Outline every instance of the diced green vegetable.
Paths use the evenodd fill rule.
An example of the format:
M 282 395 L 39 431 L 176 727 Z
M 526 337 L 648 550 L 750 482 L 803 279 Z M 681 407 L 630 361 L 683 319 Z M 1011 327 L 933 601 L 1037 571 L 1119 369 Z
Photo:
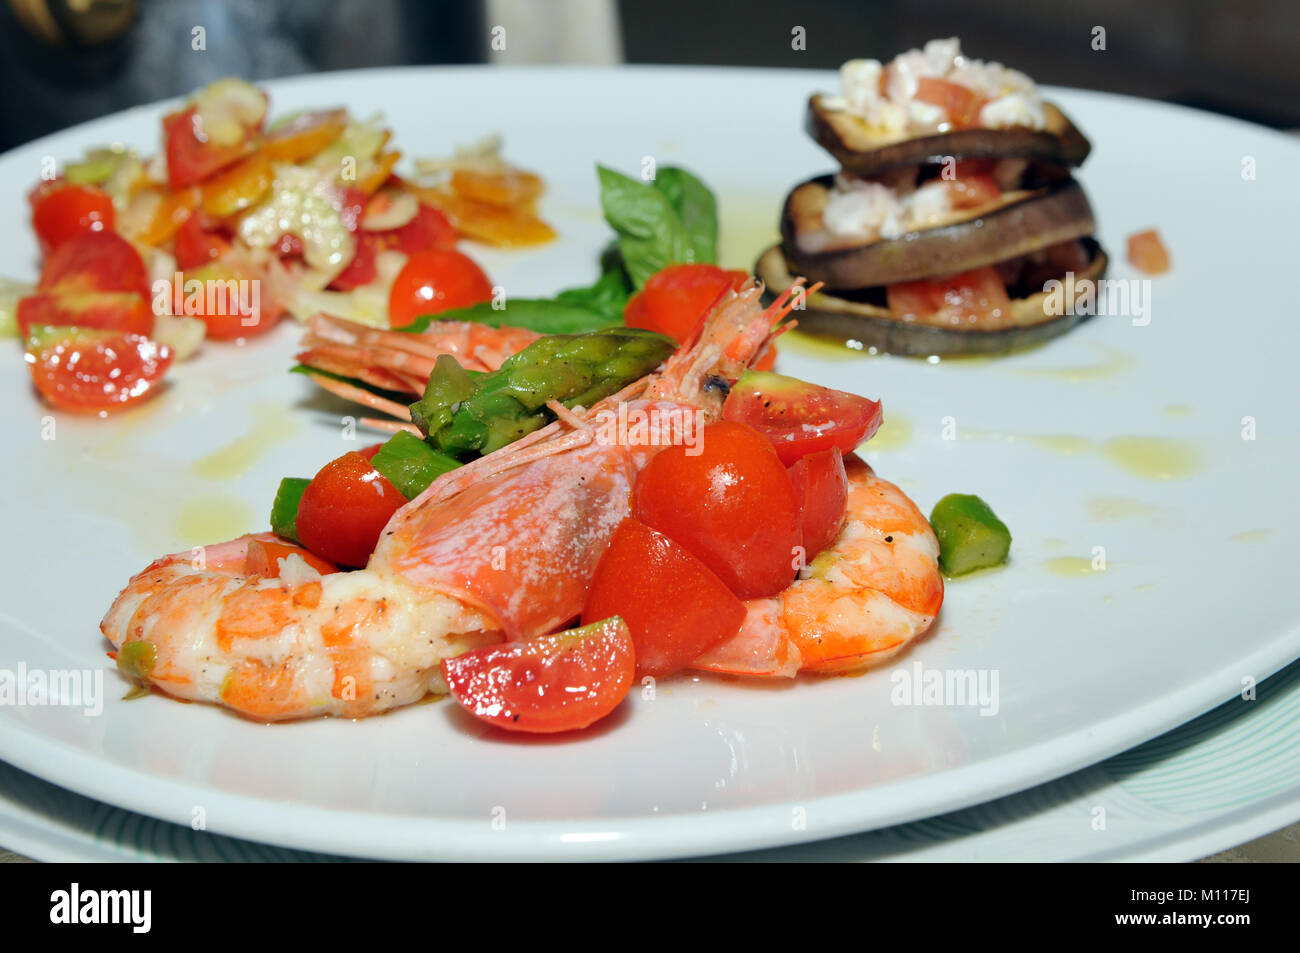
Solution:
M 147 683 L 156 662 L 156 648 L 151 642 L 140 640 L 123 644 L 118 651 L 116 662 L 117 668 L 126 676 L 138 682 Z
M 307 478 L 287 478 L 282 479 L 274 499 L 270 521 L 272 531 L 283 538 L 298 542 L 296 530 L 296 517 L 301 497 L 311 480 Z
M 472 377 L 447 355 L 439 358 L 422 399 L 411 405 L 412 419 L 436 449 L 459 459 L 492 452 L 545 425 L 553 417 L 544 405 L 552 399 L 569 406 L 589 406 L 655 369 L 675 348 L 675 342 L 666 336 L 638 329 L 612 328 L 583 334 L 544 336 L 506 360 L 498 370 Z
M 930 517 L 930 522 L 940 545 L 939 567 L 948 575 L 956 576 L 1005 563 L 1008 557 L 1011 541 L 1011 534 L 1008 528 L 979 496 L 965 494 L 948 494 L 936 504 Z
M 457 460 L 435 450 L 420 438 L 407 431 L 398 431 L 375 454 L 371 461 L 373 466 L 386 478 L 409 500 L 419 495 L 439 476 L 460 466 Z

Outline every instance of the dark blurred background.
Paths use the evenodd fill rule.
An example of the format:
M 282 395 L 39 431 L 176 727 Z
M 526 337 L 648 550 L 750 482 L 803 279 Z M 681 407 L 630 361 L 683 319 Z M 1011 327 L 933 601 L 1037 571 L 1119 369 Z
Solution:
M 1219 111 L 1279 127 L 1300 127 L 1300 4 L 1293 0 L 1103 0 L 1058 5 L 1017 0 L 738 0 L 729 3 L 692 0 L 180 0 L 0 0 L 0 149 L 130 106 L 184 93 L 226 74 L 262 79 L 315 71 L 404 64 L 496 62 L 515 63 L 666 63 L 831 68 L 856 55 L 885 59 L 935 36 L 959 35 L 968 55 L 1006 62 L 1044 83 L 1122 92 Z M 490 49 L 494 26 L 505 26 L 506 50 Z M 794 27 L 805 29 L 806 49 L 793 49 Z M 1105 30 L 1105 50 L 1094 49 L 1097 27 Z M 201 26 L 204 50 L 193 49 Z

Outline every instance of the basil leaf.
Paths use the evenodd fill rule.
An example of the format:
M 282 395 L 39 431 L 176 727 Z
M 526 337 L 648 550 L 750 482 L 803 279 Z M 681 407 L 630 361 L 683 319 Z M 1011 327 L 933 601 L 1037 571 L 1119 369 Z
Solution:
M 647 183 L 639 182 L 603 166 L 598 166 L 602 206 L 606 219 L 618 235 L 618 243 L 624 266 L 635 287 L 640 289 L 653 274 L 671 264 L 694 261 L 694 255 L 689 236 L 667 194 Z
M 717 263 L 718 220 L 716 200 L 711 190 L 692 174 L 679 167 L 666 167 L 659 170 L 653 185 L 668 197 L 685 231 L 691 246 L 694 262 Z

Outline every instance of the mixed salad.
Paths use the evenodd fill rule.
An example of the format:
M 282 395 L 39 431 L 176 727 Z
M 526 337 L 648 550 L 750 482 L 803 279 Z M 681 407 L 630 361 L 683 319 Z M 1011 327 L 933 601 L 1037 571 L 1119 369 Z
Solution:
M 462 237 L 509 248 L 551 241 L 555 233 L 535 212 L 543 181 L 501 159 L 499 140 L 489 140 L 444 159 L 418 160 L 413 178 L 395 174 L 400 157 L 380 117 L 358 118 L 342 108 L 292 114 L 268 123 L 269 99 L 262 89 L 232 77 L 206 86 L 162 120 L 162 150 L 150 158 L 122 146 L 96 149 L 36 185 L 29 195 L 32 223 L 44 260 L 36 285 L 0 284 L 0 332 L 20 336 L 37 390 L 48 403 L 62 409 L 104 413 L 133 404 L 153 393 L 171 362 L 193 355 L 205 339 L 242 340 L 265 333 L 287 314 L 302 320 L 321 311 L 371 326 L 401 325 L 419 315 L 489 300 L 492 286 L 480 267 L 455 247 Z

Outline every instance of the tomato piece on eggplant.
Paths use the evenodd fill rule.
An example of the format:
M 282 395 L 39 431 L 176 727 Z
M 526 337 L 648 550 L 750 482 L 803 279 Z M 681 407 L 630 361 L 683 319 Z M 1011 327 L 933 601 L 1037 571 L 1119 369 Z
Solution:
M 955 328 L 977 328 L 983 325 L 1003 326 L 1010 312 L 1011 305 L 1003 280 L 994 267 L 985 267 L 945 277 L 893 284 L 886 288 L 888 306 L 893 318 L 904 322 L 922 320 L 930 324 Z
M 634 644 L 628 625 L 616 616 L 559 633 L 483 647 L 442 661 L 440 670 L 453 696 L 473 717 L 508 730 L 535 733 L 552 733 L 583 729 L 609 714 L 621 703 L 634 683 Z
M 665 677 L 687 666 L 704 651 L 736 634 L 745 617 L 744 605 L 704 563 L 670 538 L 633 518 L 626 518 L 618 527 L 593 576 L 582 616 L 584 623 L 617 614 L 630 628 L 636 651 L 636 677 Z
M 877 401 L 774 373 L 750 371 L 733 387 L 724 404 L 723 419 L 747 424 L 763 433 L 771 442 L 784 465 L 790 466 L 803 456 L 835 447 L 845 453 L 851 453 L 877 431 L 883 419 L 881 404 Z
M 693 553 L 742 600 L 771 595 L 784 589 L 794 577 L 794 563 L 800 536 L 798 497 L 788 472 L 767 438 L 748 424 L 724 420 L 704 428 L 699 446 L 693 449 L 682 445 L 666 448 L 655 455 L 638 477 L 633 496 L 633 515 Z

